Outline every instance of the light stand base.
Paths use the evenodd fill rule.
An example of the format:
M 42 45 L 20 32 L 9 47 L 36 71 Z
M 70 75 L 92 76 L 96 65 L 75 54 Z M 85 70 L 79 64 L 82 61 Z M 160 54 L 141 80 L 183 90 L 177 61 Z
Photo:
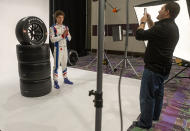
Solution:
M 129 60 L 130 59 L 125 58 L 121 60 L 114 68 L 114 72 L 116 72 L 119 65 L 123 63 L 124 61 L 125 63 L 125 67 L 123 68 L 127 68 L 126 63 L 128 63 L 135 74 L 139 79 L 140 77 L 134 68 Z
M 110 67 L 112 74 L 114 71 L 114 69 L 108 57 L 107 56 L 105 50 L 104 53 L 104 58 L 102 63 L 104 64 L 102 65 L 108 65 Z M 98 59 L 97 54 L 96 57 L 86 66 L 88 67 L 94 62 Z
M 178 75 L 180 74 L 187 69 L 190 68 L 190 66 L 188 66 L 186 67 L 180 71 L 174 76 L 167 80 L 164 84 L 166 84 L 171 80 L 175 78 L 189 78 L 190 80 L 190 76 L 188 77 L 179 77 Z

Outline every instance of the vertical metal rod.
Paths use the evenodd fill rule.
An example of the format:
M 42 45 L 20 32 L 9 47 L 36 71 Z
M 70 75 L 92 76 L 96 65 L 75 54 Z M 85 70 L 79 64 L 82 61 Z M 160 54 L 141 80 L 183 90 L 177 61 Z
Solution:
M 101 94 L 102 92 L 102 78 L 103 80 L 102 69 L 103 53 L 104 36 L 104 12 L 105 4 L 105 0 L 99 0 L 99 11 L 98 15 L 99 13 L 98 26 L 98 57 L 97 74 L 97 94 Z M 102 107 L 98 108 L 96 108 L 96 116 L 95 131 L 101 131 L 102 115 Z
M 127 58 L 127 54 L 128 44 L 129 30 L 129 0 L 126 0 L 126 37 L 125 46 L 126 44 L 125 49 L 125 58 Z

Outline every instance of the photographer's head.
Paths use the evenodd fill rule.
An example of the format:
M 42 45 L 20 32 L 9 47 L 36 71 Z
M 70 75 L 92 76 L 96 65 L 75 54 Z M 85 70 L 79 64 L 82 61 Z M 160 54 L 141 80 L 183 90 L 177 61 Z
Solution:
M 56 23 L 59 24 L 63 24 L 64 18 L 65 15 L 63 11 L 59 10 L 57 10 L 54 15 L 54 16 L 56 19 Z
M 178 3 L 174 2 L 170 2 L 168 3 L 163 6 L 162 7 L 160 11 L 159 10 L 159 15 L 157 17 L 158 20 L 160 20 L 168 18 L 174 19 L 178 16 L 180 9 L 180 7 Z

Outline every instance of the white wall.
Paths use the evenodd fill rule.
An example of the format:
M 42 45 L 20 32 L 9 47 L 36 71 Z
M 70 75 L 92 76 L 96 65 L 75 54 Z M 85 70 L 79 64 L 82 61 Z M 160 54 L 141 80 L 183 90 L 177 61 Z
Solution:
M 1 28 L 0 35 L 0 83 L 5 80 L 9 78 L 10 82 L 12 77 L 17 78 L 17 76 L 19 81 L 17 58 L 16 53 L 16 45 L 20 43 L 16 39 L 15 31 L 16 25 L 19 20 L 24 17 L 29 16 L 35 16 L 40 18 L 46 24 L 47 30 L 49 27 L 49 0 L 0 0 L 0 30 Z

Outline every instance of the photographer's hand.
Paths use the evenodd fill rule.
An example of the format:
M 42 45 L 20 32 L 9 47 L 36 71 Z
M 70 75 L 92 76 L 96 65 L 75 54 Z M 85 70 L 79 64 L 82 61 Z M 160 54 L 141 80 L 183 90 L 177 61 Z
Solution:
M 140 24 L 138 28 L 139 29 L 143 29 L 144 30 L 146 22 L 147 22 L 147 15 L 145 14 L 142 18 L 141 17 Z
M 147 13 L 147 23 L 149 28 L 152 28 L 154 25 L 154 23 L 151 18 L 150 14 Z

